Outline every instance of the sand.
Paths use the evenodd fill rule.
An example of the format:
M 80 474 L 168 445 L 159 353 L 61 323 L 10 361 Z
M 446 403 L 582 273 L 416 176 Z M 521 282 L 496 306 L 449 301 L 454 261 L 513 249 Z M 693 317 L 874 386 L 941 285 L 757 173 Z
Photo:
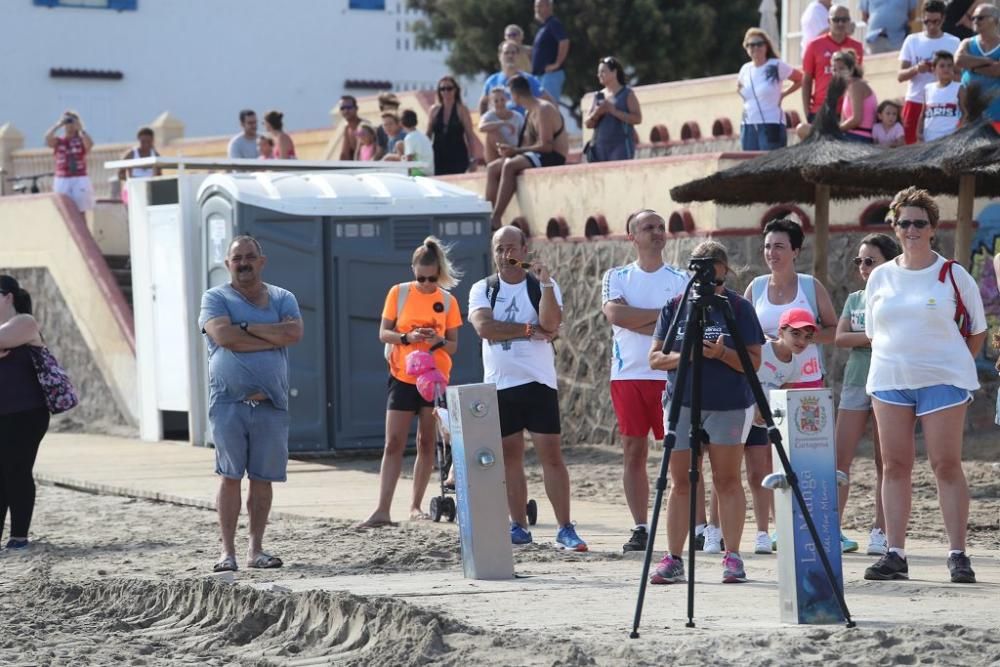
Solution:
M 713 582 L 715 565 L 702 565 L 698 629 L 682 628 L 683 588 L 650 589 L 642 640 L 626 639 L 638 562 L 611 551 L 566 555 L 540 544 L 516 552 L 517 570 L 531 576 L 506 594 L 450 596 L 447 589 L 466 585 L 459 574 L 459 547 L 454 526 L 419 523 L 367 532 L 354 531 L 349 522 L 290 517 L 275 520 L 268 533 L 269 543 L 280 546 L 286 568 L 267 571 L 240 570 L 235 577 L 206 575 L 206 567 L 217 555 L 215 514 L 203 509 L 40 486 L 33 536 L 37 539 L 29 552 L 0 551 L 0 663 L 7 665 L 472 665 L 698 665 L 718 661 L 755 665 L 1000 664 L 1000 586 L 990 581 L 969 590 L 940 583 L 944 568 L 935 558 L 922 565 L 921 580 L 874 588 L 857 575 L 870 557 L 845 559 L 845 576 L 860 628 L 779 626 L 771 597 L 757 623 L 752 603 L 756 596 L 773 596 L 773 556 L 747 560 L 760 582 L 732 589 Z M 966 463 L 974 497 L 969 550 L 990 551 L 995 564 L 1000 538 L 1000 470 L 989 460 Z M 576 494 L 621 505 L 619 454 L 611 447 L 574 448 L 568 453 Z M 929 470 L 916 472 L 913 534 L 940 543 L 942 532 Z M 862 458 L 856 463 L 856 495 L 847 523 L 860 532 L 867 524 L 866 509 L 872 486 L 871 460 Z M 577 591 L 579 604 L 565 604 L 565 590 Z M 333 590 L 343 581 L 360 594 Z M 732 599 L 742 600 L 739 610 L 726 605 Z

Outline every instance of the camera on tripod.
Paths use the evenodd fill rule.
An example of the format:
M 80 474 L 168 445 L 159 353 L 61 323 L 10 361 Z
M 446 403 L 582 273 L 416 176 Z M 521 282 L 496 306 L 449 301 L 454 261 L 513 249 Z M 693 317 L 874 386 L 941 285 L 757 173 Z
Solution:
M 688 269 L 693 275 L 693 286 L 696 293 L 701 296 L 707 296 L 713 293 L 715 286 L 722 283 L 717 281 L 715 271 L 716 260 L 712 257 L 690 257 Z

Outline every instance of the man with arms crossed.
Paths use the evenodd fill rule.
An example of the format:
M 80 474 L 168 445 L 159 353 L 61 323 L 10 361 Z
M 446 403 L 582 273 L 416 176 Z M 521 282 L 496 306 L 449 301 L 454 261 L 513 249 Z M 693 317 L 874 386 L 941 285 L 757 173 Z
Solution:
M 469 320 L 482 340 L 484 382 L 496 384 L 511 527 L 512 544 L 532 543 L 526 512 L 528 494 L 524 466 L 524 429 L 529 431 L 542 469 L 545 488 L 560 527 L 556 539 L 556 547 L 574 551 L 587 551 L 587 544 L 578 537 L 570 518 L 570 485 L 568 471 L 561 455 L 560 420 L 554 352 L 551 343 L 561 322 L 561 294 L 547 267 L 537 262 L 532 263 L 528 272 L 526 237 L 517 227 L 505 226 L 493 234 L 492 247 L 498 273 L 477 282 L 470 290 Z
M 663 439 L 662 397 L 667 379 L 667 371 L 651 370 L 648 360 L 651 338 L 659 312 L 666 303 L 683 292 L 689 276 L 663 263 L 662 254 L 666 239 L 666 223 L 654 210 L 644 209 L 632 214 L 627 220 L 626 231 L 636 250 L 637 258 L 633 263 L 608 270 L 602 279 L 602 311 L 614 330 L 610 380 L 611 396 L 622 440 L 624 460 L 623 483 L 627 503 L 635 524 L 631 537 L 623 546 L 624 552 L 645 550 L 648 536 L 649 481 L 647 472 L 648 438 L 651 429 L 655 439 Z
M 237 570 L 235 535 L 241 507 L 241 482 L 245 473 L 249 478 L 248 510 L 250 536 L 247 557 L 250 568 L 281 568 L 281 559 L 264 552 L 262 542 L 272 499 L 272 482 L 285 482 L 288 457 L 288 346 L 298 343 L 304 331 L 296 297 L 286 290 L 263 282 L 260 275 L 266 261 L 260 242 L 250 236 L 237 236 L 230 245 L 225 263 L 232 278 L 231 283 L 209 289 L 203 296 L 199 321 L 206 338 L 209 359 L 210 401 L 209 415 L 216 451 L 216 472 L 220 477 L 217 507 L 223 545 L 221 559 L 213 566 L 216 572 Z

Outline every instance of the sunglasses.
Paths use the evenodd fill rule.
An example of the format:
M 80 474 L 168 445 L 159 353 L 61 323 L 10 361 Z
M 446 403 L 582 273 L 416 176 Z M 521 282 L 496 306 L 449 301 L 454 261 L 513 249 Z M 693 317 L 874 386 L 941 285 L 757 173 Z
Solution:
M 356 105 L 341 105 L 340 108 L 341 111 L 358 109 Z
M 523 269 L 530 269 L 532 265 L 530 262 L 525 262 L 518 260 L 514 258 L 507 258 L 506 261 L 508 265 L 513 266 L 517 266 Z
M 942 19 L 923 19 L 922 22 L 926 25 L 934 25 L 942 23 Z
M 451 92 L 456 90 L 457 89 L 453 86 L 442 86 L 438 88 L 439 93 L 440 92 Z
M 748 43 L 747 42 L 746 47 L 751 48 L 761 47 L 766 45 L 766 42 L 762 41 L 753 41 Z
M 416 276 L 416 282 L 421 283 L 427 282 L 434 283 L 438 282 L 439 277 L 435 275 L 431 276 Z
M 851 19 L 848 17 L 839 17 L 835 18 L 831 18 L 830 21 L 836 23 L 846 23 L 850 22 Z
M 505 33 L 505 37 L 512 38 L 516 38 L 521 37 L 521 34 L 516 32 L 507 32 L 509 33 Z
M 978 22 L 995 17 L 989 14 L 982 14 L 980 15 L 972 16 L 971 19 L 972 22 Z
M 917 229 L 923 229 L 931 223 L 927 220 L 911 220 L 905 219 L 894 222 L 896 226 L 904 230 L 908 229 L 911 225 Z
M 864 258 L 860 257 L 853 258 L 853 263 L 858 267 L 863 266 L 870 267 L 874 265 L 876 261 L 874 258 L 868 257 Z

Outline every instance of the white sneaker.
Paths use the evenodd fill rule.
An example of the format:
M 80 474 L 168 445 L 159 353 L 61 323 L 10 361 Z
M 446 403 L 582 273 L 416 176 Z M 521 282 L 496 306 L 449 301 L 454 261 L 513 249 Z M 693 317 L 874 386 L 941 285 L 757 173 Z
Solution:
M 755 541 L 754 554 L 772 554 L 772 543 L 770 535 L 766 532 L 758 532 Z
M 867 551 L 867 555 L 886 555 L 888 547 L 887 544 L 887 538 L 881 529 L 876 527 L 871 530 Z
M 710 524 L 706 526 L 704 533 L 705 537 L 704 548 L 704 553 L 710 553 L 717 554 L 722 552 L 722 534 L 720 528 Z

